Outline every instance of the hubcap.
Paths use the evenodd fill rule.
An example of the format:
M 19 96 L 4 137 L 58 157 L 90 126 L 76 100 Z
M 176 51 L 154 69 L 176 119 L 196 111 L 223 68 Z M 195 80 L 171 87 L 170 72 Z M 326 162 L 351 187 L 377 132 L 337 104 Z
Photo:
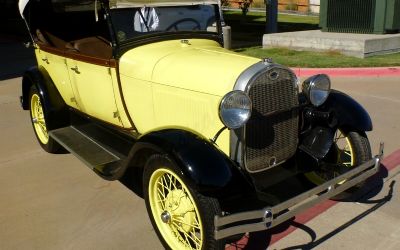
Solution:
M 165 223 L 169 224 L 171 221 L 171 216 L 169 212 L 168 211 L 164 211 L 161 215 L 161 220 Z

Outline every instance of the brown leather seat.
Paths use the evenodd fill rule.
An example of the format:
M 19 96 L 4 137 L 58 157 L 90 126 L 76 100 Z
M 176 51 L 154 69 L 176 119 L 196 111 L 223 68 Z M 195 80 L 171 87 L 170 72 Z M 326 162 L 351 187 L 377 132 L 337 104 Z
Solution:
M 38 29 L 37 28 L 36 33 L 38 41 L 39 42 L 47 46 L 53 46 L 60 49 L 65 49 L 67 42 L 57 37 L 46 31 L 42 31 Z
M 37 42 L 41 43 L 42 44 L 47 46 L 51 46 L 49 42 L 45 37 L 42 32 L 38 29 L 36 31 Z
M 112 58 L 112 48 L 110 44 L 104 38 L 100 37 L 87 37 L 89 38 L 85 38 L 73 41 L 72 43 L 75 50 L 80 53 L 83 54 L 99 58 L 108 59 Z

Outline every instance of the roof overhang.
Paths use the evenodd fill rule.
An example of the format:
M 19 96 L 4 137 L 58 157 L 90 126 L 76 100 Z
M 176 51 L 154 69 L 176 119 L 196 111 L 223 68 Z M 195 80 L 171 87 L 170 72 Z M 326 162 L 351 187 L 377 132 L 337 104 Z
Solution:
M 21 16 L 23 17 L 23 12 L 26 6 L 29 1 L 30 0 L 19 0 L 18 5 Z

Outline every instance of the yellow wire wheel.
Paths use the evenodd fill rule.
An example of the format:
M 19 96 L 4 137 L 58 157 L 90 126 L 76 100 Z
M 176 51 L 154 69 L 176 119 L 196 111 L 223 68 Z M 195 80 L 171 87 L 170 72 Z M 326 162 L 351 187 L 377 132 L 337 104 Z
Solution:
M 29 98 L 30 110 L 30 115 L 33 128 L 36 136 L 41 147 L 47 152 L 52 153 L 56 153 L 60 151 L 61 147 L 56 141 L 49 136 L 48 132 L 48 128 L 46 118 L 46 110 L 43 105 L 41 97 L 36 87 L 33 85 L 30 90 Z
M 321 164 L 321 169 L 316 170 L 305 174 L 306 178 L 315 185 L 319 185 L 346 172 L 351 169 L 371 159 L 371 151 L 369 142 L 366 135 L 362 132 L 352 131 L 346 132 L 341 129 L 337 129 L 334 138 L 334 142 L 330 151 L 328 154 L 327 159 L 323 159 L 324 163 Z M 343 195 L 334 198 L 340 199 L 345 198 L 346 190 Z M 355 189 L 350 189 L 347 193 L 351 193 L 355 191 Z M 339 185 L 344 183 L 346 180 L 338 183 Z M 362 182 L 359 187 L 363 184 Z
M 30 105 L 31 109 L 30 108 L 32 122 L 34 129 L 35 132 L 39 141 L 43 144 L 47 144 L 49 140 L 44 114 L 44 113 L 41 101 L 39 96 L 36 92 L 31 95 Z
M 214 216 L 219 212 L 219 206 L 216 200 L 212 198 L 204 197 L 186 184 L 184 179 L 176 165 L 171 162 L 167 157 L 160 155 L 155 155 L 149 160 L 144 173 L 144 192 L 148 213 L 154 228 L 162 242 L 167 249 L 222 249 L 212 236 L 214 231 L 213 220 Z

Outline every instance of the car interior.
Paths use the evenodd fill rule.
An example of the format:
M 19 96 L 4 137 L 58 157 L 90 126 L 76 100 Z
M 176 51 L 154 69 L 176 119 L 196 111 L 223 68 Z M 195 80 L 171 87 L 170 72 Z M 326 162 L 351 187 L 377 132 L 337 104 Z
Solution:
M 50 47 L 64 53 L 80 54 L 81 55 L 103 59 L 112 59 L 112 49 L 107 21 L 105 20 L 104 15 L 100 10 L 96 14 L 94 8 L 90 11 L 58 11 L 52 6 L 50 1 L 47 4 L 41 3 L 31 5 L 29 10 L 32 14 L 39 10 L 42 13 L 48 13 L 48 15 L 29 15 L 28 22 L 33 32 L 35 41 L 41 46 Z

